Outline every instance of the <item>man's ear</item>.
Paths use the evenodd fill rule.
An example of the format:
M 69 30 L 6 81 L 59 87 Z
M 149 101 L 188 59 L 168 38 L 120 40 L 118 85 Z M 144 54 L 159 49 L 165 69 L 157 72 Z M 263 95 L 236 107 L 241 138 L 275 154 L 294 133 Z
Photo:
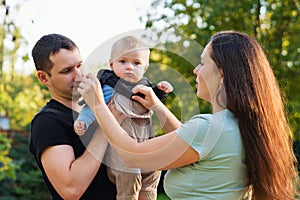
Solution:
M 48 84 L 48 74 L 45 72 L 41 70 L 38 70 L 37 73 L 38 79 L 39 77 L 40 82 L 46 85 Z

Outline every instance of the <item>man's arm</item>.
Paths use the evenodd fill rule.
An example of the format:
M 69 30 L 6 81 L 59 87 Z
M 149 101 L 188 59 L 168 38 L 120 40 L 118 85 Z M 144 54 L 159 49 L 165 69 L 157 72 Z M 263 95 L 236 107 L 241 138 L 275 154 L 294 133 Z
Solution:
M 75 160 L 73 148 L 68 145 L 59 145 L 47 148 L 41 155 L 41 160 L 47 176 L 57 192 L 61 195 L 63 199 L 79 199 L 86 190 L 94 178 L 98 171 L 102 161 L 107 145 L 107 141 L 105 137 L 100 128 L 98 128 L 95 133 L 85 152 L 79 157 Z

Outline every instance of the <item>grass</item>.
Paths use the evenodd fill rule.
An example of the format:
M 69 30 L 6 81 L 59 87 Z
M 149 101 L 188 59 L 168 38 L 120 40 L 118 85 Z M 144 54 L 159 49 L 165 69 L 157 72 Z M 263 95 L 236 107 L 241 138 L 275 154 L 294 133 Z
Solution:
M 158 193 L 157 198 L 157 200 L 170 200 L 170 198 L 168 198 L 166 194 L 162 193 Z

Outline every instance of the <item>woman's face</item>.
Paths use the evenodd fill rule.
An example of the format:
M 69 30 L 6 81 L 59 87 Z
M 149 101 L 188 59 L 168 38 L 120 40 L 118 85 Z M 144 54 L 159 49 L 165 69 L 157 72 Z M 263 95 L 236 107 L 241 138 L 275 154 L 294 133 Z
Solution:
M 196 76 L 196 80 L 197 96 L 202 99 L 209 102 L 213 103 L 213 100 L 216 95 L 220 89 L 220 84 L 222 80 L 222 75 L 221 71 L 216 65 L 210 56 L 211 46 L 212 45 L 208 44 L 201 55 L 201 62 L 193 71 Z

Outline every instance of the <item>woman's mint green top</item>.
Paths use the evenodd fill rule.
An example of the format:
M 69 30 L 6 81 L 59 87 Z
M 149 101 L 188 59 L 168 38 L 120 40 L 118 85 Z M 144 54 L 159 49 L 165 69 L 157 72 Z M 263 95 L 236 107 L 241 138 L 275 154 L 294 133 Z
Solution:
M 193 117 L 182 125 L 175 133 L 199 153 L 200 159 L 198 162 L 182 167 L 175 169 L 168 170 L 165 176 L 164 183 L 164 188 L 167 195 L 173 200 L 231 200 L 240 199 L 247 185 L 247 177 L 244 150 L 237 121 L 229 110 L 226 109 L 214 114 L 200 114 Z

